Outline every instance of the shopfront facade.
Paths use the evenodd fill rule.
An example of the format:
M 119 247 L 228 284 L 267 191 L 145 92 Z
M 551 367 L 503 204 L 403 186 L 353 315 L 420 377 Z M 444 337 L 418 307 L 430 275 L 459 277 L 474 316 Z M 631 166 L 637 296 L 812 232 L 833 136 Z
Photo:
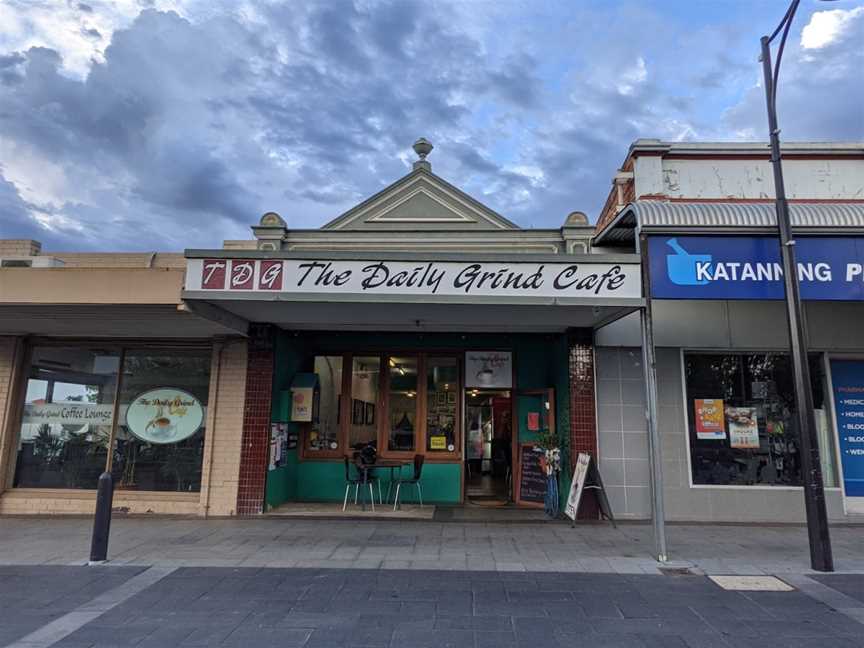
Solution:
M 805 518 L 789 342 L 773 204 L 763 198 L 771 170 L 766 155 L 744 145 L 678 145 L 647 141 L 633 145 L 618 188 L 629 199 L 602 219 L 593 243 L 596 249 L 634 251 L 644 248 L 655 334 L 664 503 L 668 520 L 803 522 Z M 805 315 L 819 450 L 829 519 L 835 521 L 861 519 L 861 441 L 857 393 L 864 378 L 864 337 L 860 324 L 864 315 L 864 285 L 861 281 L 864 205 L 857 197 L 861 189 L 864 157 L 861 145 L 807 146 L 798 147 L 785 163 Z M 635 516 L 650 516 L 647 471 L 637 460 L 643 454 L 637 369 L 641 339 L 638 322 L 630 316 L 596 332 L 598 419 L 601 464 L 614 500 Z
M 298 230 L 272 211 L 259 219 L 249 240 L 227 241 L 221 249 L 189 249 L 183 254 L 43 254 L 33 242 L 0 243 L 0 514 L 91 513 L 95 481 L 104 469 L 115 476 L 115 508 L 131 513 L 205 516 L 266 515 L 292 503 L 341 502 L 345 491 L 345 455 L 373 443 L 382 459 L 423 460 L 423 502 L 452 507 L 491 500 L 538 507 L 519 491 L 519 455 L 544 433 L 557 436 L 565 458 L 558 489 L 565 498 L 576 453 L 595 456 L 615 518 L 643 520 L 652 516 L 652 476 L 646 418 L 646 385 L 639 309 L 644 305 L 641 272 L 649 270 L 657 364 L 657 414 L 666 518 L 685 521 L 797 522 L 804 516 L 783 306 L 772 258 L 755 258 L 745 280 L 743 266 L 717 265 L 724 244 L 741 251 L 741 237 L 771 241 L 771 204 L 742 180 L 763 177 L 768 153 L 710 145 L 670 145 L 652 141 L 633 144 L 595 229 L 576 211 L 555 229 L 522 229 L 433 173 L 424 155 L 403 178 L 316 230 Z M 835 522 L 860 516 L 857 460 L 864 435 L 857 432 L 857 395 L 864 356 L 862 283 L 854 266 L 864 235 L 864 203 L 855 197 L 864 150 L 841 145 L 797 150 L 789 193 L 802 201 L 793 213 L 799 235 L 849 248 L 840 277 L 851 271 L 848 294 L 837 294 L 815 256 L 803 273 L 815 292 L 805 297 L 821 456 L 829 516 Z M 727 273 L 758 292 L 749 295 L 715 292 Z M 711 176 L 740 190 L 734 201 L 710 189 Z M 662 293 L 662 277 L 672 286 L 702 293 Z M 648 266 L 640 266 L 640 236 L 646 236 Z M 825 182 L 811 188 L 807 169 L 816 169 Z M 582 515 L 598 516 L 589 497 Z M 714 265 L 694 270 L 709 255 Z

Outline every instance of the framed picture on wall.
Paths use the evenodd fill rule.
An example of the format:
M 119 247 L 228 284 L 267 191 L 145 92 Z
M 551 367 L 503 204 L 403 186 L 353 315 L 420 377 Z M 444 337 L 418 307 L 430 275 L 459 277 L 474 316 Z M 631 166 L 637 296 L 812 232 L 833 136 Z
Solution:
M 365 415 L 365 403 L 359 399 L 352 399 L 352 425 L 364 425 Z
M 365 405 L 365 425 L 369 426 L 375 424 L 375 404 L 368 401 Z

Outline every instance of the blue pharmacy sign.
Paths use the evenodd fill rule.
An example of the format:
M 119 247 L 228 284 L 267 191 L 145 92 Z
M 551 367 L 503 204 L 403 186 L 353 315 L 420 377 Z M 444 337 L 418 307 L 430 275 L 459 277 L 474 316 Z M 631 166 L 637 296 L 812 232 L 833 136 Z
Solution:
M 864 497 L 864 360 L 831 360 L 831 376 L 838 431 L 840 453 L 845 496 L 850 497 Z
M 651 294 L 654 299 L 700 299 L 779 300 L 784 298 L 783 272 L 778 239 L 774 237 L 744 236 L 665 236 L 649 236 L 648 243 Z M 864 301 L 864 237 L 797 237 L 796 248 L 801 295 L 803 300 Z

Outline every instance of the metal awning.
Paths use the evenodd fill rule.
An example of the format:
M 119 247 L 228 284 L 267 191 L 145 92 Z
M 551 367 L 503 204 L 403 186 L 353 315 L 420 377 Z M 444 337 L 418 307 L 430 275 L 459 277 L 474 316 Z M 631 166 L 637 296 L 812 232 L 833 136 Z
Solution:
M 594 238 L 594 245 L 613 247 L 633 245 L 636 228 L 674 231 L 707 229 L 716 234 L 725 229 L 738 231 L 745 230 L 767 230 L 776 228 L 775 205 L 773 201 L 761 202 L 684 202 L 657 200 L 639 200 L 629 204 L 600 232 Z M 792 227 L 812 233 L 864 233 L 864 201 L 858 202 L 789 203 Z

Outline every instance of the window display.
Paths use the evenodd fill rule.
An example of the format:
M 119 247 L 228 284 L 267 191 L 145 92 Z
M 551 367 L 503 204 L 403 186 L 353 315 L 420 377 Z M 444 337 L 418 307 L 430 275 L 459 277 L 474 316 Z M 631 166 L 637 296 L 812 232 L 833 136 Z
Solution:
M 307 439 L 307 449 L 313 452 L 332 450 L 337 450 L 339 446 L 340 413 L 343 375 L 342 370 L 344 359 L 340 356 L 315 356 L 313 370 L 318 379 L 319 389 L 319 396 L 318 419 L 312 422 Z
M 210 349 L 137 350 L 129 349 L 124 354 L 117 427 L 112 470 L 117 490 L 196 492 L 200 491 L 210 374 Z
M 407 356 L 393 356 L 388 359 L 389 370 L 388 415 L 388 450 L 395 451 L 413 451 L 416 446 L 415 440 L 417 417 L 418 361 L 417 357 Z
M 427 439 L 427 450 L 438 452 L 453 452 L 457 450 L 456 427 L 458 418 L 457 407 L 458 373 L 458 360 L 452 357 L 430 357 L 427 361 L 426 373 L 427 377 L 426 429 Z
M 800 437 L 796 419 L 791 364 L 787 353 L 686 353 L 684 359 L 693 483 L 699 485 L 764 485 L 801 486 Z M 827 417 L 819 415 L 826 408 L 821 367 L 817 357 L 810 359 L 817 426 L 827 426 Z M 822 432 L 819 436 L 825 486 L 836 486 L 836 475 L 833 469 L 834 448 L 829 445 L 833 435 Z
M 82 347 L 62 347 L 46 346 L 32 348 L 18 443 L 17 461 L 13 483 L 15 487 L 36 488 L 94 489 L 99 476 L 105 469 L 112 426 L 120 354 L 118 350 Z
M 353 357 L 352 364 L 351 389 L 351 401 L 348 442 L 349 447 L 358 449 L 377 440 L 377 428 L 375 412 L 379 391 L 380 369 L 380 358 L 376 356 Z

